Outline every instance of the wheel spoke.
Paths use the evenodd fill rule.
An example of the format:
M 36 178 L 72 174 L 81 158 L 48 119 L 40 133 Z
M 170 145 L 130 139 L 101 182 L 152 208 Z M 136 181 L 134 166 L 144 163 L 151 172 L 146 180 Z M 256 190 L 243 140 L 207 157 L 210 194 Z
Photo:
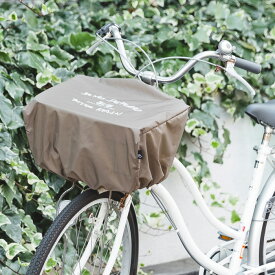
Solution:
M 58 216 L 44 237 L 28 269 L 27 274 L 31 274 L 40 275 L 44 274 L 55 275 L 78 275 L 82 274 L 83 270 L 89 270 L 91 275 L 101 275 L 104 271 L 109 260 L 115 238 L 118 228 L 120 216 L 117 205 L 118 202 L 113 203 L 113 200 L 105 195 L 97 199 L 93 199 L 95 192 L 88 190 L 92 194 L 92 198 L 84 193 L 80 194 L 80 199 L 70 205 L 63 211 Z M 113 275 L 127 275 L 131 274 L 132 252 L 133 247 L 131 234 L 133 226 L 136 226 L 136 220 L 134 224 L 132 219 L 132 226 L 128 221 L 126 224 L 127 230 L 125 230 L 127 237 L 123 238 L 122 245 L 123 249 L 120 248 L 115 264 L 110 274 Z M 36 270 L 41 270 L 43 267 L 42 272 L 37 273 Z M 134 253 L 136 258 L 138 253 Z M 117 196 L 118 200 L 122 197 Z M 137 232 L 136 228 L 133 232 Z
M 274 197 L 274 193 L 273 196 L 268 203 L 267 202 L 268 207 L 266 210 L 266 215 L 264 220 L 263 223 L 261 236 L 265 237 L 261 238 L 260 245 L 260 250 L 263 252 L 259 254 L 264 258 L 260 258 L 260 264 L 264 264 L 272 262 L 275 260 L 275 214 Z M 267 272 L 266 274 L 275 274 L 273 269 L 268 271 Z

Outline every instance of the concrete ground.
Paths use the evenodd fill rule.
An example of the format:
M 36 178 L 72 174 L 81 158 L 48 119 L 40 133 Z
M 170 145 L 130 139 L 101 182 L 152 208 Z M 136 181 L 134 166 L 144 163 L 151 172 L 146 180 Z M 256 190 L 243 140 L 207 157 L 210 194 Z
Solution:
M 154 275 L 198 275 L 199 265 L 196 263 L 190 258 L 187 259 L 185 259 L 172 262 L 155 265 L 145 267 L 145 268 L 142 269 L 146 272 L 150 272 Z

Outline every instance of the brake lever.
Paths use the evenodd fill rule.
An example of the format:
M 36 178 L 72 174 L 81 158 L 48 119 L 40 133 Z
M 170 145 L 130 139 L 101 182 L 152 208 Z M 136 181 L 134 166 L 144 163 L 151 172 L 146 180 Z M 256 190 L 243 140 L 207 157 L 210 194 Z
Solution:
M 86 52 L 88 55 L 92 55 L 95 50 L 98 46 L 104 42 L 104 41 L 103 40 L 109 38 L 111 37 L 111 33 L 110 32 L 106 34 L 102 39 L 103 39 L 102 41 L 101 39 L 97 41 L 93 44 L 92 44 L 90 48 L 86 50 Z
M 248 89 L 251 98 L 252 100 L 256 93 L 255 91 L 249 83 L 235 71 L 234 67 L 234 63 L 230 61 L 227 61 L 226 63 L 225 72 L 229 74 L 231 76 L 235 78 L 239 81 Z
M 113 23 L 108 23 L 99 29 L 96 33 L 96 35 L 102 37 L 102 39 L 94 43 L 86 52 L 89 55 L 91 55 L 94 51 L 100 44 L 104 42 L 103 40 L 112 36 L 111 31 L 111 27 L 115 26 L 119 31 L 120 29 L 120 28 L 117 24 Z

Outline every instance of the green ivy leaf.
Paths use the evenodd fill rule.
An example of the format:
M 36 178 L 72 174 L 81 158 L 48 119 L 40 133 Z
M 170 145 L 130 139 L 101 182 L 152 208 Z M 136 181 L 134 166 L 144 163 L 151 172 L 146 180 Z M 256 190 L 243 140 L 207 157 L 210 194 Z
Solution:
M 0 161 L 5 161 L 9 162 L 13 160 L 17 155 L 13 152 L 12 153 L 11 149 L 5 146 L 4 147 L 0 147 Z
M 11 260 L 17 255 L 22 252 L 25 252 L 26 250 L 21 244 L 15 243 L 10 243 L 6 248 L 6 255 L 9 260 Z
M 217 199 L 216 198 L 215 194 L 210 194 L 210 198 L 213 200 Z
M 190 51 L 193 51 L 199 48 L 200 44 L 201 44 L 199 40 L 195 37 L 193 33 L 187 33 L 184 38 L 187 43 L 189 47 Z
M 198 173 L 196 179 L 199 184 L 201 183 L 203 178 L 206 178 L 210 176 L 210 171 L 208 167 L 207 163 L 203 158 L 201 154 L 197 152 L 193 152 L 194 159 L 198 162 L 200 168 Z
M 31 186 L 32 185 L 38 182 L 39 181 L 41 180 L 33 173 L 29 173 L 27 176 L 28 182 Z
M 5 88 L 11 97 L 17 101 L 19 101 L 22 97 L 25 91 L 24 90 L 22 87 L 18 86 L 12 81 L 7 81 L 5 85 Z
M 150 213 L 150 217 L 153 218 L 159 218 L 160 217 L 160 213 L 157 213 L 153 212 L 155 213 Z
M 49 205 L 45 206 L 41 205 L 36 209 L 40 210 L 43 216 L 52 220 L 55 218 L 56 214 L 56 209 L 51 205 Z
M 45 268 L 47 271 L 48 272 L 49 272 L 55 267 L 58 262 L 53 258 L 52 257 L 48 259 L 46 264 Z
M 8 17 L 9 20 L 16 21 L 18 20 L 17 14 L 14 10 Z
M 13 107 L 10 101 L 5 96 L 0 93 L 0 118 L 1 120 L 8 129 L 16 129 L 23 126 L 25 124 L 24 123 L 21 117 L 21 113 L 18 107 Z
M 36 234 L 31 234 L 30 239 L 31 242 L 35 249 L 38 245 L 39 245 L 43 237 L 41 233 L 34 233 Z
M 230 196 L 229 199 L 229 203 L 234 206 L 238 203 L 239 199 L 238 197 Z
M 217 20 L 227 18 L 230 13 L 230 11 L 228 7 L 229 6 L 220 2 L 211 1 L 207 8 L 207 12 L 212 15 L 214 15 Z
M 202 110 L 206 113 L 210 113 L 208 114 L 215 118 L 219 118 L 222 113 L 223 109 L 222 111 L 221 107 L 212 101 L 211 102 L 210 100 L 202 104 L 201 109 L 202 107 Z
M 0 185 L 0 194 L 4 197 L 7 202 L 10 208 L 11 206 L 12 208 L 12 202 L 15 197 L 15 196 L 14 192 L 10 189 L 8 185 L 5 184 L 3 185 L 4 184 Z
M 54 12 L 58 11 L 59 9 L 56 3 L 54 2 L 56 1 L 51 0 L 50 1 L 46 1 L 48 2 L 42 4 L 42 6 L 41 11 L 43 15 L 47 15 Z
M 33 12 L 29 10 L 25 10 L 24 13 L 24 19 L 25 21 L 31 29 L 35 29 L 39 28 L 40 23 L 34 12 Z
M 209 185 L 208 184 L 204 184 L 203 187 L 203 191 L 206 192 L 210 190 L 211 189 Z
M 52 173 L 48 176 L 50 177 L 46 180 L 47 185 L 55 191 L 55 193 L 58 193 L 62 187 L 63 187 L 65 183 L 65 179 L 60 177 L 59 176 Z
M 90 275 L 90 271 L 86 269 L 84 269 L 81 271 L 81 275 Z
M 0 247 L 2 247 L 6 252 L 8 244 L 4 239 L 0 239 Z
M 52 73 L 49 71 L 44 71 L 39 73 L 38 73 L 36 77 L 37 84 L 35 85 L 39 88 L 43 87 L 44 86 L 49 83 L 51 83 L 52 79 Z
M 73 59 L 75 57 L 66 51 L 62 49 L 58 46 L 55 46 L 50 49 L 51 54 L 55 56 L 60 60 L 65 61 L 69 61 Z
M 50 189 L 49 188 L 42 180 L 38 180 L 40 181 L 37 181 L 35 185 L 32 186 L 34 186 L 33 191 L 34 193 L 39 194 L 46 192 Z
M 86 60 L 82 59 L 77 59 L 70 63 L 69 67 L 68 67 L 70 71 L 75 71 L 80 68 L 87 64 L 88 62 Z M 110 57 L 107 57 L 108 60 L 106 66 L 103 67 L 105 68 L 109 68 L 111 69 L 110 63 L 109 60 L 110 62 Z M 103 73 L 107 72 L 102 68 L 102 69 L 99 70 L 103 72 L 101 73 Z M 98 58 L 101 59 L 102 61 L 102 58 Z M 110 74 L 110 71 L 109 72 Z
M 195 32 L 194 36 L 197 40 L 201 42 L 208 43 L 210 42 L 209 38 L 211 34 L 212 30 L 212 26 L 206 25 L 201 25 L 198 29 L 196 33 Z
M 32 31 L 30 31 L 26 40 L 26 45 L 28 50 L 37 51 L 44 51 L 49 49 L 49 46 L 42 43 L 43 41 L 39 41 L 38 33 L 36 33 Z M 46 40 L 45 38 L 43 39 Z
M 21 260 L 18 256 L 18 259 L 17 259 L 20 266 L 21 267 L 28 267 L 29 266 L 29 262 L 25 262 L 21 261 Z
M 230 134 L 229 130 L 223 127 L 224 133 L 223 131 L 224 145 L 226 148 L 228 144 L 229 145 L 231 143 Z
M 36 227 L 33 222 L 32 217 L 31 219 L 30 215 L 25 215 L 27 216 L 24 216 L 23 220 L 22 220 L 25 225 L 31 230 L 34 232 L 36 231 Z
M 182 6 L 183 5 L 186 3 L 186 0 L 179 0 L 179 2 Z
M 3 267 L 2 270 L 2 274 L 9 275 L 15 275 L 14 271 L 12 270 L 19 270 L 20 268 L 20 272 L 22 272 L 26 273 L 26 269 L 21 267 L 20 266 L 19 262 L 17 260 L 15 256 L 15 259 L 11 260 L 9 260 L 7 259 L 5 263 L 6 263 L 8 267 Z
M 2 226 L 2 228 L 9 238 L 10 238 L 14 241 L 18 243 L 21 242 L 22 238 L 22 230 L 20 226 L 20 224 L 15 224 L 14 223 L 4 226 Z
M 48 66 L 44 60 L 41 56 L 41 55 L 28 51 L 24 52 L 20 52 L 18 55 L 18 58 L 20 65 L 30 67 L 35 69 L 39 72 L 43 72 L 46 68 Z
M 201 84 L 206 82 L 205 77 L 206 76 L 202 76 L 204 75 L 198 73 L 194 73 L 193 76 L 193 80 L 194 78 L 195 82 L 199 82 Z
M 220 202 L 216 201 L 212 202 L 211 205 L 213 207 L 217 207 L 222 208 L 223 206 Z
M 240 10 L 234 13 L 229 15 L 226 20 L 226 24 L 229 29 L 235 29 L 241 31 L 243 31 L 247 29 L 247 22 L 245 12 L 242 10 Z
M 200 126 L 200 122 L 196 119 L 192 118 L 190 119 L 186 122 L 185 129 L 186 132 L 191 133 L 191 131 L 195 129 L 195 126 L 196 128 L 199 124 Z
M 275 40 L 275 26 L 270 30 L 270 34 L 269 34 L 271 38 L 271 39 Z
M 208 128 L 209 129 L 215 130 L 214 119 L 207 113 L 199 110 L 195 110 L 192 114 L 191 112 L 190 118 L 196 119 L 196 120 L 200 122 L 200 125 L 202 125 Z
M 6 63 L 10 63 L 12 62 L 10 54 L 8 52 L 1 50 L 0 51 L 0 61 Z
M 2 147 L 6 147 L 10 148 L 12 144 L 12 140 L 10 134 L 7 132 L 0 132 L 0 146 Z
M 166 85 L 163 87 L 163 91 L 169 95 L 174 97 L 178 97 L 180 94 L 178 89 L 178 85 L 172 84 L 168 84 L 170 85 Z
M 74 33 L 70 35 L 69 40 L 70 43 L 72 47 L 78 51 L 84 51 L 88 49 L 91 45 L 94 40 L 95 42 L 95 36 L 90 34 L 87 32 L 80 32 L 78 33 Z
M 195 128 L 192 134 L 194 135 L 192 136 L 198 137 L 206 134 L 207 132 L 202 128 Z
M 11 223 L 8 217 L 2 213 L 0 211 L 0 227 L 3 225 L 11 224 Z
M 174 33 L 172 29 L 172 26 L 165 24 L 166 25 L 161 25 L 158 32 L 157 37 L 158 42 L 161 43 L 162 43 L 167 40 L 172 38 L 174 35 Z
M 21 76 L 19 73 L 15 72 L 14 72 L 10 74 L 10 76 L 18 88 L 22 89 L 24 92 L 25 93 L 29 94 L 33 94 L 33 89 L 31 85 L 34 85 L 34 82 L 26 77 L 25 76 Z M 15 98 L 20 98 L 20 93 L 15 93 Z
M 206 82 L 209 88 L 210 88 L 210 92 L 214 91 L 215 89 L 220 88 L 224 86 L 223 81 L 224 80 L 223 76 L 219 75 L 213 71 L 209 71 L 205 76 Z
M 231 221 L 232 223 L 236 223 L 236 222 L 240 221 L 240 217 L 236 211 L 234 209 L 231 213 Z
M 217 140 L 212 140 L 211 142 L 211 146 L 214 148 L 218 148 L 220 145 L 219 141 Z
M 13 159 L 10 163 L 10 164 L 12 168 L 16 173 L 16 174 L 25 176 L 29 174 L 27 173 L 30 173 L 29 169 L 27 165 L 27 164 L 22 161 Z
M 53 72 L 55 76 L 59 78 L 61 81 L 62 82 L 66 80 L 75 76 L 75 73 L 64 68 L 59 68 L 55 70 L 53 71 L 55 72 Z

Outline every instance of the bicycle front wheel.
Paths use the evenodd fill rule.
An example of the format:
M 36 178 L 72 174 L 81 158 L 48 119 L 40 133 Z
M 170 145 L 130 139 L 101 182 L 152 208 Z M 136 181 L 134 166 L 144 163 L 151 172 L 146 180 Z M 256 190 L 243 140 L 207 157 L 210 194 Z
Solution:
M 27 272 L 28 275 L 37 275 L 46 274 L 55 275 L 59 274 L 66 275 L 73 274 L 86 275 L 103 274 L 105 268 L 109 259 L 117 231 L 120 218 L 119 202 L 123 195 L 113 191 L 110 199 L 108 192 L 99 195 L 96 191 L 91 190 L 87 190 L 73 200 L 57 217 L 47 232 L 36 252 L 34 257 L 31 262 Z M 114 266 L 110 274 L 117 275 L 134 275 L 137 273 L 138 255 L 138 233 L 137 222 L 133 206 L 131 206 L 129 212 L 128 218 L 124 232 L 121 246 Z

